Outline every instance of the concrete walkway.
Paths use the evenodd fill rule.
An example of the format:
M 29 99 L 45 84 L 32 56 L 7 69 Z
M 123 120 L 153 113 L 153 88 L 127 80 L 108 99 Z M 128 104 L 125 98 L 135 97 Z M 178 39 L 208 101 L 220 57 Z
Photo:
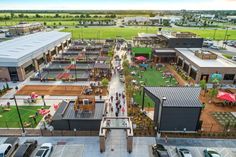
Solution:
M 106 150 L 107 156 L 113 156 L 117 149 L 120 150 L 125 153 L 127 152 L 126 147 L 126 132 L 123 130 L 115 130 L 113 129 L 108 135 L 106 141 Z M 116 99 L 115 101 L 116 96 L 116 92 L 121 93 L 125 91 L 125 88 L 124 83 L 121 82 L 119 76 L 119 74 L 116 70 L 115 74 L 114 71 L 109 86 L 109 99 L 112 95 L 114 97 L 113 101 L 112 103 L 110 99 L 108 102 L 112 104 L 113 110 L 113 112 L 112 113 L 110 107 L 108 107 L 108 114 L 107 116 L 115 117 L 116 107 L 115 102 L 116 104 Z M 125 116 L 127 116 L 127 108 L 126 99 L 122 99 L 122 97 L 118 98 L 120 99 L 122 107 L 124 107 L 125 110 L 124 115 L 120 110 L 118 117 Z M 121 58 L 122 55 L 125 54 L 125 51 L 121 50 L 116 51 L 116 47 L 114 56 L 118 55 Z M 120 65 L 122 65 L 123 60 L 122 59 L 120 63 L 117 61 L 116 61 L 113 59 L 112 63 L 114 68 Z M 115 152 L 114 152 L 111 150 L 115 150 Z M 122 156 L 120 153 L 118 154 Z M 117 147 L 118 145 L 118 149 Z

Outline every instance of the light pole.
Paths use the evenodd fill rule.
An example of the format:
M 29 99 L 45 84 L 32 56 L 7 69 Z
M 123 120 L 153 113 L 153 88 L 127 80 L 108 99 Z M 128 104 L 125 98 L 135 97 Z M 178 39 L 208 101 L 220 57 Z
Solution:
M 161 118 L 162 110 L 164 102 L 164 100 L 165 102 L 167 98 L 164 96 L 163 95 L 161 103 L 159 107 L 158 120 L 157 132 L 157 136 L 159 139 L 161 135 L 160 130 L 160 128 L 161 124 L 160 126 L 161 122 Z
M 42 101 L 43 99 L 44 106 L 46 106 L 46 101 L 45 103 L 44 95 L 41 95 Z
M 16 99 L 15 95 L 11 98 L 10 99 L 10 100 L 14 100 L 16 107 L 19 118 L 22 130 L 23 134 L 25 133 L 24 125 L 23 124 L 21 116 L 19 110 Z

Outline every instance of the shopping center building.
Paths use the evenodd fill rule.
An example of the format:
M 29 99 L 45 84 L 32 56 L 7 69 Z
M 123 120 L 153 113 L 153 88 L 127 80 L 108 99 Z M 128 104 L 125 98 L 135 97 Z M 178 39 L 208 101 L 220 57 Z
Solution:
M 0 80 L 5 81 L 22 81 L 24 80 L 36 71 L 39 71 L 41 67 L 51 61 L 51 58 L 55 55 L 63 51 L 71 42 L 71 34 L 63 32 L 52 31 L 50 32 L 41 32 L 28 35 L 17 38 L 7 41 L 0 43 Z
M 224 57 L 210 51 L 205 50 L 201 49 L 197 49 L 191 48 L 193 49 L 187 48 L 176 48 L 177 64 L 178 68 L 179 67 L 185 71 L 187 75 L 191 77 L 195 82 L 199 82 L 199 81 L 204 79 L 208 82 L 210 80 L 210 76 L 215 73 L 219 73 L 222 74 L 223 78 L 222 83 L 230 84 L 232 83 L 236 84 L 236 66 L 235 62 L 225 58 Z

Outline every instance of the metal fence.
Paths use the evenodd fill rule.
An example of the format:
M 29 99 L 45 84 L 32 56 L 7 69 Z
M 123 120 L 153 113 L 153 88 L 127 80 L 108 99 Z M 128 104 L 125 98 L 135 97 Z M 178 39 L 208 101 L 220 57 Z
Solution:
M 81 131 L 75 130 L 77 131 L 69 130 L 53 130 L 53 131 L 38 129 L 25 129 L 26 133 L 24 135 L 21 129 L 7 129 L 3 128 L 5 129 L 0 129 L 0 136 L 33 136 L 99 136 L 99 131 Z

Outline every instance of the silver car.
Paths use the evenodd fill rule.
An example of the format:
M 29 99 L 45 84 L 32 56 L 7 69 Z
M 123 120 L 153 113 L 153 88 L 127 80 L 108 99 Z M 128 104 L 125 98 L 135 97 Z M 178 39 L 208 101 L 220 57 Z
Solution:
M 191 152 L 187 149 L 186 148 L 182 148 L 176 147 L 176 153 L 177 153 L 179 157 L 192 157 L 192 156 Z

